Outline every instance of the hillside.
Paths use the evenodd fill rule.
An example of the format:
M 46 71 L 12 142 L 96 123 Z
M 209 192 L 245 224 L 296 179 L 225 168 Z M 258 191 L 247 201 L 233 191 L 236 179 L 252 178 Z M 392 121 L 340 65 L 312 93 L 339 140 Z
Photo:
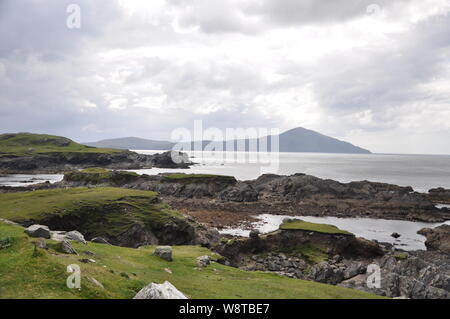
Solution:
M 317 132 L 299 127 L 285 132 L 279 135 L 279 152 L 305 152 L 328 153 L 345 153 L 370 154 L 370 151 L 343 141 L 321 134 Z M 155 150 L 171 150 L 175 144 L 167 141 L 157 141 L 138 138 L 120 138 L 118 139 L 103 140 L 99 142 L 87 143 L 85 144 L 92 146 L 124 149 Z M 244 141 L 240 140 L 234 140 L 237 149 L 238 142 L 245 142 L 245 150 L 249 151 L 249 145 L 253 144 L 258 145 L 258 142 L 253 139 L 248 139 Z M 184 143 L 184 147 L 194 149 L 194 143 Z M 200 143 L 203 148 L 211 142 L 205 140 Z M 270 138 L 267 143 L 269 151 L 272 148 Z M 226 149 L 226 144 L 224 141 L 222 149 Z
M 117 169 L 148 169 L 153 167 L 166 168 L 189 168 L 193 163 L 190 162 L 186 154 L 177 154 L 182 157 L 182 162 L 174 162 L 172 158 L 172 153 L 168 152 L 161 154 L 146 155 L 124 150 L 109 148 L 98 148 L 82 145 L 67 138 L 42 134 L 19 133 L 15 134 L 4 134 L 0 135 L 0 174 L 56 174 L 73 170 L 94 167 L 99 167 Z
M 122 150 L 107 148 L 96 148 L 82 145 L 64 137 L 55 136 L 43 134 L 19 133 L 15 134 L 4 134 L 0 135 L 0 156 L 29 156 L 38 154 L 53 153 L 99 153 L 108 154 L 112 153 L 123 152 Z
M 110 139 L 102 140 L 97 142 L 93 142 L 83 143 L 85 145 L 93 147 L 110 148 L 120 149 L 137 150 L 171 150 L 174 144 L 170 142 L 166 141 L 162 141 L 150 140 L 141 138 L 133 137 L 126 137 L 124 138 Z
M 89 239 L 100 236 L 108 239 L 111 243 L 123 246 L 136 247 L 143 244 L 187 244 L 193 241 L 195 237 L 195 228 L 185 220 L 185 218 L 165 204 L 159 202 L 156 193 L 146 191 L 99 187 L 97 188 L 77 188 L 42 190 L 38 191 L 0 194 L 0 218 L 6 219 L 26 225 L 38 223 L 49 226 L 53 230 L 71 231 L 75 229 L 81 232 Z
M 35 248 L 34 239 L 27 236 L 19 226 L 5 224 L 0 221 L 0 242 L 8 242 L 9 244 L 0 249 L 0 298 L 47 298 L 56 299 L 60 298 L 83 299 L 130 299 L 143 287 L 152 282 L 161 283 L 168 280 L 191 299 L 241 298 L 276 298 L 283 299 L 320 298 L 334 299 L 363 298 L 379 298 L 378 296 L 355 290 L 308 281 L 293 279 L 278 275 L 260 272 L 249 272 L 215 263 L 201 269 L 196 267 L 196 258 L 203 255 L 218 256 L 205 248 L 194 246 L 174 246 L 174 262 L 167 262 L 153 255 L 154 247 L 149 246 L 135 249 L 92 243 L 85 245 L 74 242 L 70 243 L 82 255 L 78 256 L 62 254 L 59 250 L 57 242 L 46 239 L 48 250 Z M 81 290 L 66 288 L 66 280 L 69 275 L 66 271 L 67 265 L 76 264 L 81 267 Z M 96 263 L 81 263 L 80 258 L 94 259 Z M 90 252 L 88 258 L 83 252 Z M 99 286 L 95 281 L 103 286 Z

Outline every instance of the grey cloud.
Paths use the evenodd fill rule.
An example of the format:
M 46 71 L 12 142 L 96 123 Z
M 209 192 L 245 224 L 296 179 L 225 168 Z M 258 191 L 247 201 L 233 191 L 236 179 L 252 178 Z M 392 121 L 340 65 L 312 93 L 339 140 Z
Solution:
M 48 2 L 37 0 L 2 0 L 0 9 L 0 37 L 2 44 L 0 48 L 0 57 L 15 57 L 23 59 L 32 54 L 42 57 L 45 61 L 57 60 L 69 55 L 76 55 L 79 51 L 83 40 L 87 37 L 98 37 L 110 22 L 116 20 L 120 13 L 113 1 L 61 0 Z M 82 24 L 80 29 L 68 29 L 66 22 L 69 15 L 66 10 L 69 4 L 77 3 L 81 8 L 81 18 Z

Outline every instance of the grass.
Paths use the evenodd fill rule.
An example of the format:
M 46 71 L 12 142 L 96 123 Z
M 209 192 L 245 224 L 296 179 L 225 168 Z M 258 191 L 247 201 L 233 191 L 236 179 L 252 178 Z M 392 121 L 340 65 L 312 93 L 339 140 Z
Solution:
M 178 224 L 182 228 L 188 225 L 183 216 L 169 207 L 165 204 L 157 202 L 157 196 L 154 192 L 116 188 L 77 188 L 44 190 L 29 192 L 0 194 L 0 218 L 8 219 L 20 223 L 42 223 L 54 228 L 53 230 L 71 230 L 76 229 L 88 237 L 103 236 L 110 238 L 114 238 L 127 230 L 135 224 L 142 224 L 156 233 L 161 230 L 167 222 Z
M 164 178 L 163 177 L 163 182 L 170 182 L 193 183 L 216 182 L 224 182 L 222 183 L 232 184 L 236 183 L 236 179 L 232 176 L 217 175 L 211 174 L 196 174 L 174 173 L 163 174 Z
M 134 172 L 120 171 L 114 171 L 101 168 L 88 168 L 79 171 L 75 171 L 69 172 L 64 175 L 64 181 L 71 182 L 83 182 L 87 184 L 93 184 L 95 185 L 107 183 L 116 186 L 121 186 L 128 183 L 132 182 L 139 178 L 140 175 Z
M 57 136 L 41 134 L 21 133 L 15 134 L 4 134 L 0 135 L 0 156 L 13 156 L 17 157 L 24 156 L 30 156 L 39 154 L 58 153 L 96 153 L 107 154 L 111 153 L 124 152 L 123 150 L 96 148 L 82 145 L 66 138 Z
M 215 263 L 199 270 L 196 266 L 196 257 L 203 255 L 214 255 L 205 248 L 193 246 L 174 246 L 174 262 L 167 262 L 152 255 L 154 247 L 134 249 L 91 243 L 87 245 L 72 242 L 74 248 L 79 252 L 80 256 L 61 254 L 57 252 L 57 243 L 47 239 L 49 251 L 39 249 L 39 253 L 33 258 L 34 240 L 24 234 L 23 229 L 17 226 L 0 223 L 0 237 L 11 237 L 13 244 L 9 248 L 0 250 L 0 298 L 131 298 L 144 286 L 152 282 L 161 283 L 167 280 L 190 298 L 259 298 L 281 298 L 286 299 L 309 298 L 380 298 L 380 297 L 357 290 L 288 278 L 274 274 L 258 272 L 249 272 Z M 81 290 L 66 288 L 66 279 L 68 275 L 65 268 L 71 264 L 78 264 L 81 268 Z M 97 263 L 87 264 L 82 263 L 78 260 L 86 257 L 81 253 L 88 250 L 94 253 L 92 257 Z M 96 286 L 90 278 L 94 278 L 104 285 L 105 289 Z
M 333 225 L 324 224 L 320 224 L 307 222 L 300 220 L 295 220 L 281 224 L 279 228 L 282 230 L 300 230 L 309 231 L 328 234 L 334 234 L 353 235 L 352 233 L 342 230 Z

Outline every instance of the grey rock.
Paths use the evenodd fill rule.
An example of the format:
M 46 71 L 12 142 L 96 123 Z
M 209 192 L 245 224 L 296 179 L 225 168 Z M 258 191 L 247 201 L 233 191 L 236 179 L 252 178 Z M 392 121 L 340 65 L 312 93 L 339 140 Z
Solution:
M 152 283 L 142 289 L 137 293 L 133 299 L 188 299 L 183 293 L 178 290 L 170 282 L 166 281 L 162 284 L 158 284 Z
M 211 263 L 211 259 L 210 256 L 208 256 L 204 255 L 206 256 L 201 256 L 197 258 L 197 263 L 199 267 L 206 267 Z
M 32 225 L 25 229 L 25 233 L 32 237 L 49 239 L 51 238 L 51 234 L 49 229 L 47 226 L 43 225 Z
M 105 239 L 101 237 L 94 237 L 96 238 L 92 238 L 91 241 L 92 242 L 97 243 L 110 245 L 110 243 Z
M 104 289 L 103 283 L 102 285 L 99 281 L 92 277 L 89 277 L 90 280 L 97 286 L 103 289 Z
M 61 251 L 66 254 L 73 254 L 78 255 L 78 254 L 75 249 L 71 246 L 70 242 L 66 240 L 63 240 L 61 243 Z
M 167 261 L 172 261 L 172 248 L 169 246 L 157 246 L 153 254 Z
M 76 231 L 71 231 L 66 233 L 65 236 L 65 238 L 69 240 L 73 240 L 84 244 L 88 244 L 87 243 L 83 235 L 79 232 L 75 230 Z
M 338 268 L 334 268 L 327 262 L 322 262 L 312 267 L 311 272 L 308 277 L 310 279 L 318 282 L 331 284 L 336 285 L 344 280 L 344 274 L 342 270 Z

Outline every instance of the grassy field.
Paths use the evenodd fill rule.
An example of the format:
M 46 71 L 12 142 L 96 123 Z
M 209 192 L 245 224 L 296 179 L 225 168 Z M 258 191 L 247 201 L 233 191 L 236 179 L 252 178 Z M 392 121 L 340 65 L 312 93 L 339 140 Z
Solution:
M 109 149 L 97 148 L 85 146 L 63 137 L 41 134 L 21 133 L 16 134 L 4 134 L 0 135 L 0 156 L 27 156 L 39 154 L 52 153 L 112 153 L 123 152 L 123 150 Z
M 67 225 L 75 228 L 89 237 L 100 236 L 113 237 L 123 232 L 136 223 L 141 223 L 153 230 L 160 230 L 166 222 L 172 222 L 181 225 L 187 224 L 184 217 L 165 204 L 156 201 L 157 196 L 154 192 L 116 188 L 77 188 L 44 190 L 28 192 L 0 194 L 0 218 L 8 219 L 20 223 L 31 221 L 37 223 L 54 218 L 59 225 Z
M 295 221 L 286 222 L 280 225 L 279 229 L 286 230 L 300 230 L 311 231 L 320 233 L 333 234 L 337 234 L 352 235 L 352 233 L 342 230 L 333 225 L 323 224 L 319 224 L 307 222 L 300 220 L 293 220 Z
M 0 249 L 0 298 L 131 298 L 144 286 L 152 282 L 161 283 L 168 280 L 190 298 L 283 298 L 287 299 L 308 298 L 378 298 L 380 297 L 359 291 L 328 285 L 288 278 L 273 274 L 258 272 L 248 272 L 214 263 L 206 268 L 200 269 L 196 268 L 196 257 L 203 255 L 214 255 L 205 248 L 190 246 L 174 246 L 174 262 L 167 262 L 152 255 L 154 247 L 134 249 L 90 243 L 86 245 L 73 243 L 80 256 L 62 254 L 58 252 L 58 243 L 47 240 L 49 250 L 34 251 L 33 239 L 24 234 L 23 229 L 17 226 L 7 225 L 0 222 L 0 240 L 9 239 L 12 243 L 11 247 Z M 81 268 L 81 290 L 66 288 L 66 279 L 68 275 L 66 267 L 71 264 L 78 264 Z M 85 264 L 80 262 L 79 258 L 93 258 L 97 263 Z M 103 284 L 104 289 L 94 284 L 91 277 Z M 93 251 L 93 256 L 83 256 L 83 251 Z

